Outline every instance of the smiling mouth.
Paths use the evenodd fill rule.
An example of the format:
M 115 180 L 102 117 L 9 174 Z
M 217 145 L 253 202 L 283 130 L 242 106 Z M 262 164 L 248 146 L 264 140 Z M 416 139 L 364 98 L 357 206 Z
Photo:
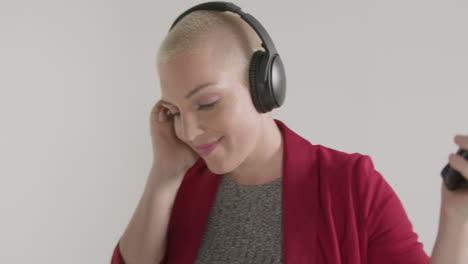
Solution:
M 201 147 L 197 147 L 196 150 L 200 155 L 207 155 L 213 151 L 219 144 L 223 137 L 221 137 L 221 138 L 211 143 L 206 144 Z

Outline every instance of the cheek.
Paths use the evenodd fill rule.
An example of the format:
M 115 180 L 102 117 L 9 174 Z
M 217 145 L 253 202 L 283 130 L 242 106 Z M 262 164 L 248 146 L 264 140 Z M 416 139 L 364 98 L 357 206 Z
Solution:
M 260 116 L 254 107 L 248 99 L 250 99 L 241 96 L 247 96 L 250 94 L 246 94 L 232 99 L 223 109 L 220 113 L 219 120 L 223 127 L 225 132 L 230 134 L 237 139 L 234 145 L 238 143 L 245 142 L 250 142 L 249 138 L 251 138 L 255 135 L 255 131 L 257 131 L 260 120 Z
M 180 127 L 179 121 L 175 120 L 173 121 L 174 123 L 174 131 L 177 138 L 182 140 L 181 125 Z
M 231 119 L 227 119 L 223 125 L 225 135 L 228 136 L 229 140 L 230 146 L 242 152 L 255 146 L 257 138 L 258 130 L 258 121 L 252 118 L 249 118 L 244 115 L 240 115 L 236 117 L 233 116 Z

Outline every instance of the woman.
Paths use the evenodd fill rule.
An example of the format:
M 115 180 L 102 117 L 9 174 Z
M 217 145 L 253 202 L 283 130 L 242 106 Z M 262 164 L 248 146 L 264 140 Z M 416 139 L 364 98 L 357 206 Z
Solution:
M 248 84 L 248 63 L 253 51 L 261 49 L 261 41 L 253 30 L 235 14 L 212 11 L 196 11 L 183 18 L 165 38 L 158 52 L 158 71 L 160 79 L 162 99 L 156 103 L 151 114 L 151 131 L 154 155 L 154 162 L 141 200 L 125 232 L 113 252 L 112 263 L 366 263 L 392 263 L 415 264 L 429 263 L 429 259 L 417 237 L 398 197 L 379 172 L 375 170 L 370 156 L 354 153 L 350 154 L 311 143 L 294 132 L 281 121 L 272 118 L 270 113 L 259 113 L 254 106 Z M 468 258 L 461 250 L 468 240 L 468 192 L 449 192 L 442 186 L 441 224 L 430 263 L 468 263 Z M 468 177 L 468 162 L 457 156 L 449 159 L 451 165 Z M 468 149 L 468 136 L 456 141 L 462 148 Z

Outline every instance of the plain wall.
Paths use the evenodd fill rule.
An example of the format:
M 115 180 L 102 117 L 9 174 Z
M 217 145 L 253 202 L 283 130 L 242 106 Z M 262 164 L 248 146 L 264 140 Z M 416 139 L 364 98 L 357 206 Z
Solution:
M 151 164 L 152 154 L 149 130 L 149 115 L 152 105 L 160 98 L 159 81 L 155 66 L 156 50 L 175 18 L 198 1 L 49 1 L 1 1 L 0 8 L 0 257 L 1 263 L 109 263 L 114 248 L 128 223 L 141 196 Z M 377 169 L 391 185 L 401 199 L 426 251 L 430 255 L 437 233 L 440 201 L 441 171 L 448 161 L 448 155 L 458 149 L 452 138 L 457 134 L 468 134 L 467 108 L 468 89 L 468 1 L 399 0 L 395 1 L 243 1 L 234 2 L 257 18 L 269 32 L 284 62 L 287 75 L 287 96 L 283 107 L 274 110 L 272 114 L 310 142 L 350 153 L 357 152 L 371 156 Z

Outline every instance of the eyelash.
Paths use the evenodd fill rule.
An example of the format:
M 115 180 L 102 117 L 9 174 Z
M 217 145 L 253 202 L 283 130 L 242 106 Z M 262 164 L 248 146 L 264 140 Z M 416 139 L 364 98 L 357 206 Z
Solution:
M 203 105 L 199 105 L 199 110 L 208 109 L 212 108 L 217 102 L 217 101 L 210 104 Z M 179 113 L 170 113 L 170 117 L 180 116 L 179 115 Z

